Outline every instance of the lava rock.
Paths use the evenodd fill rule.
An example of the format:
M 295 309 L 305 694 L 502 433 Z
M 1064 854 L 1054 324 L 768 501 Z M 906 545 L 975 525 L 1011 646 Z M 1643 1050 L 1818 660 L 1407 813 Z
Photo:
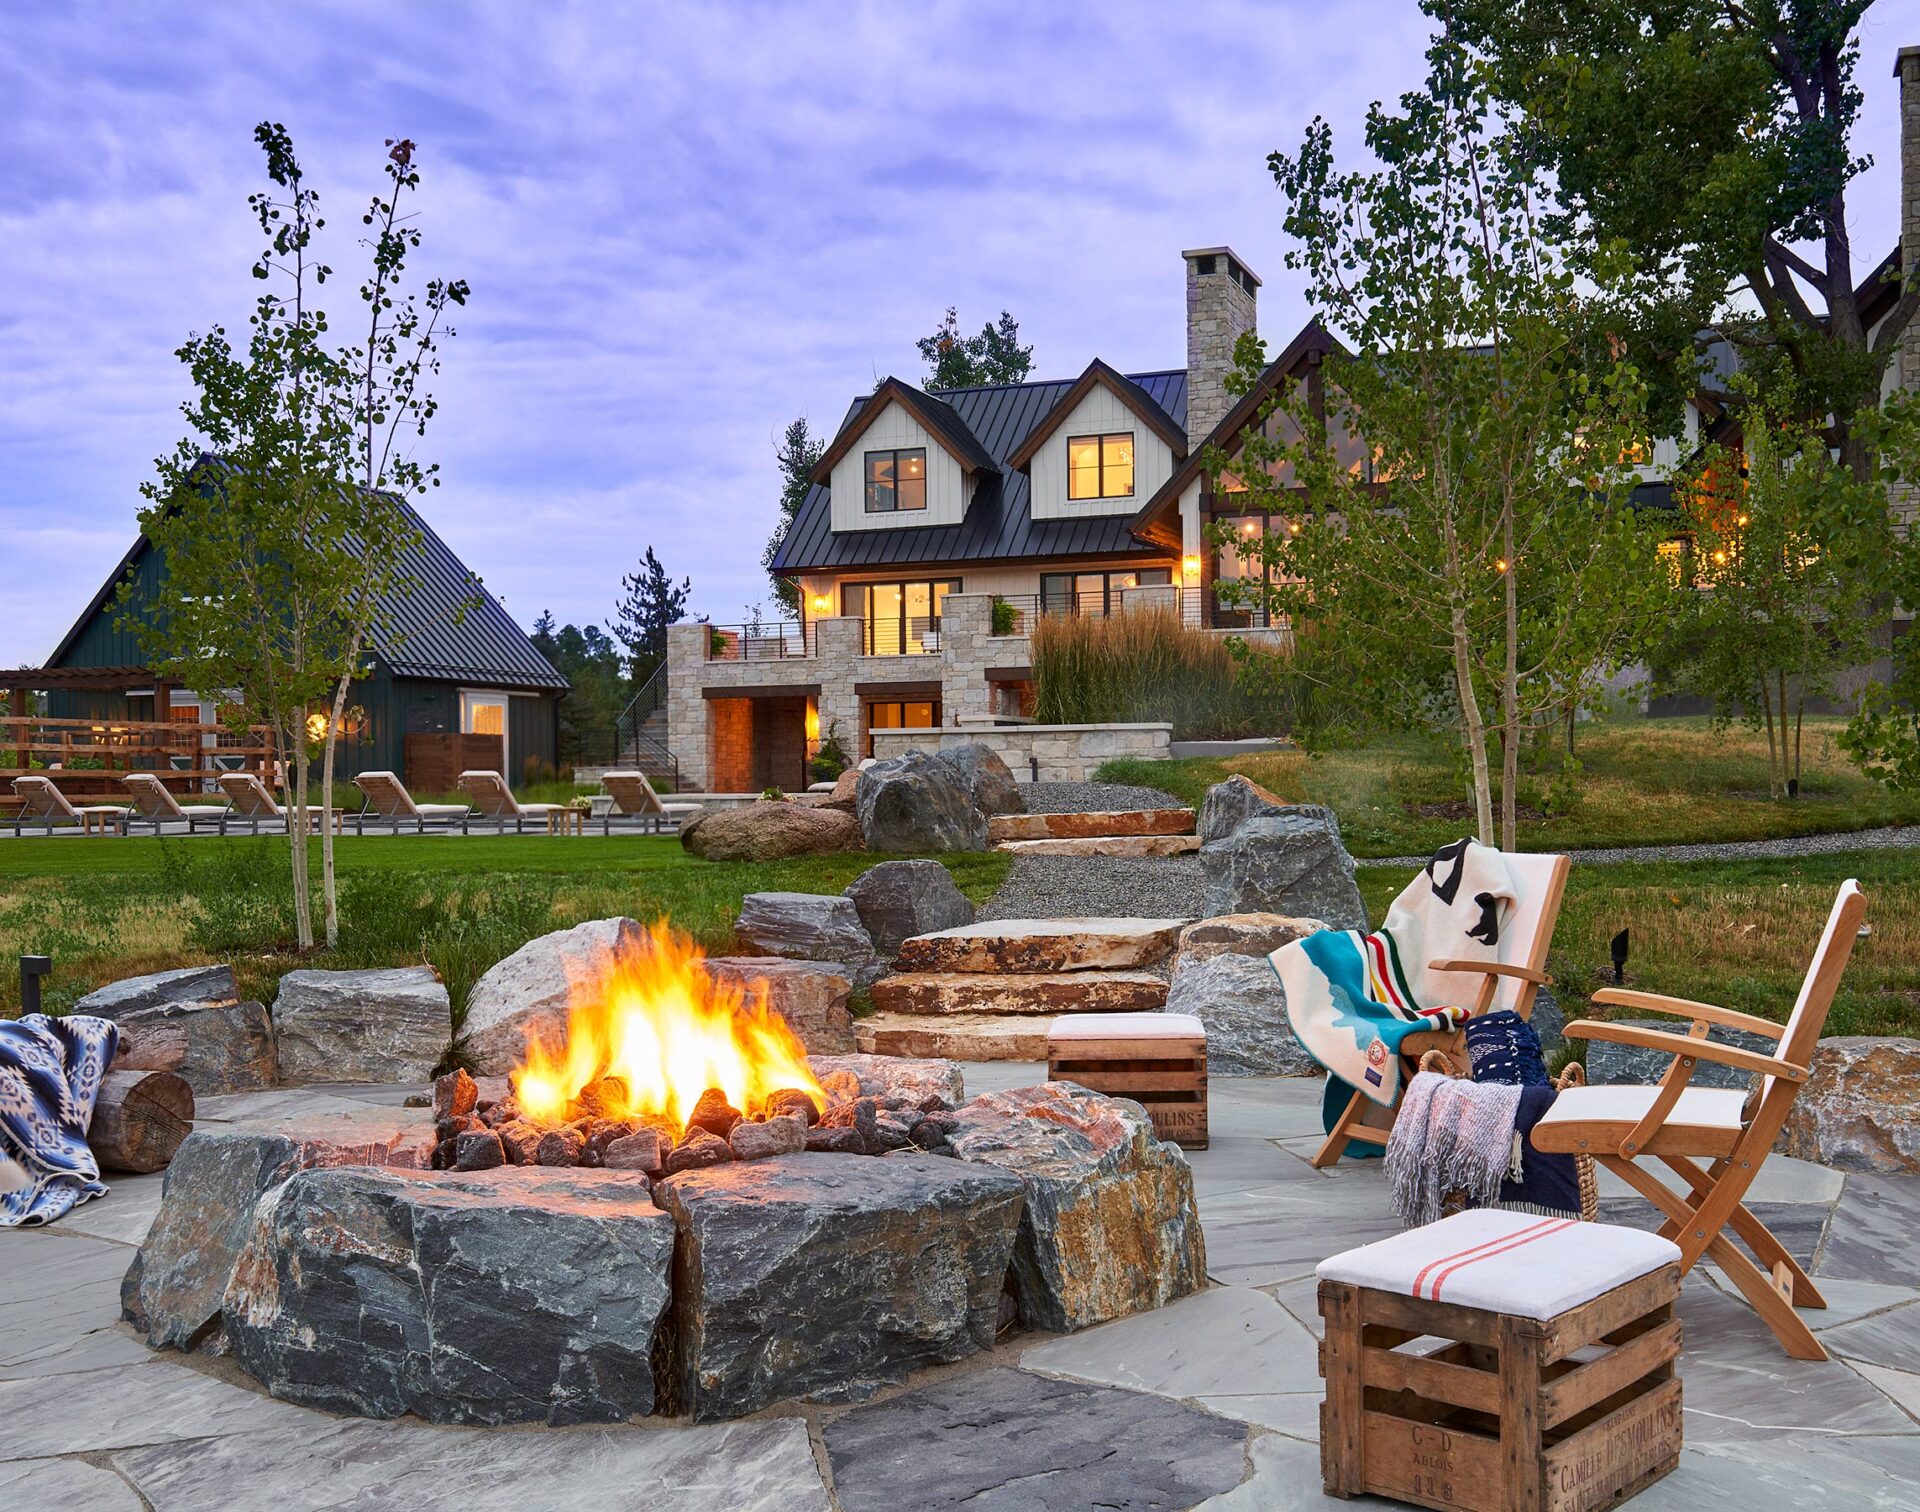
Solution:
M 882 1153 L 905 1148 L 910 1142 L 914 1124 L 898 1113 L 884 1112 L 876 1116 L 874 1133 L 869 1143 L 870 1153 Z
M 1179 1147 L 1158 1140 L 1142 1107 L 1133 1102 L 1089 1091 L 1072 1083 L 1054 1082 L 979 1096 L 957 1111 L 949 1143 L 962 1162 L 992 1165 L 1019 1175 L 1027 1190 L 1011 1275 L 1023 1325 L 1055 1332 L 1070 1331 L 1157 1307 L 1205 1287 L 1205 1250 L 1190 1168 Z
M 1022 1208 L 1021 1183 L 1006 1172 L 910 1152 L 880 1162 L 836 1153 L 795 1155 L 674 1176 L 655 1185 L 655 1198 L 679 1226 L 671 1358 L 663 1375 L 672 1392 L 667 1407 L 704 1421 L 742 1416 L 786 1398 L 826 1392 L 842 1399 L 903 1379 L 914 1368 L 961 1359 L 992 1345 L 1000 1295 Z M 769 1337 L 768 1319 L 806 1318 L 805 1330 L 783 1340 Z
M 844 896 L 851 900 L 879 958 L 893 960 L 906 938 L 974 923 L 975 907 L 960 890 L 946 867 L 935 860 L 887 860 L 869 869 L 845 889 Z
M 686 1137 L 667 1157 L 664 1169 L 670 1175 L 730 1162 L 734 1154 L 726 1140 L 705 1129 L 691 1127 Z
M 831 963 L 843 967 L 856 986 L 865 987 L 885 971 L 852 900 L 843 896 L 795 892 L 764 892 L 745 895 L 735 925 L 735 934 L 743 953 Z
M 1287 1020 L 1285 990 L 1271 962 L 1264 957 L 1228 954 L 1179 959 L 1169 991 L 1166 1011 L 1197 1016 L 1207 1028 L 1207 1069 L 1210 1076 L 1318 1076 L 1323 1069 L 1301 1044 Z
M 799 1119 L 804 1127 L 810 1127 L 818 1121 L 820 1114 L 819 1108 L 811 1094 L 799 1088 L 784 1088 L 775 1091 L 767 1098 L 766 1111 L 768 1117 L 785 1116 Z
M 878 1109 L 876 1099 L 863 1097 L 849 1104 L 839 1104 L 830 1108 L 822 1115 L 821 1127 L 851 1128 L 860 1135 L 863 1149 L 873 1153 L 877 1143 Z
M 1336 816 L 1322 805 L 1296 805 L 1278 812 L 1245 819 L 1227 836 L 1203 844 L 1198 856 L 1205 885 L 1204 912 L 1209 915 L 1254 912 L 1272 912 L 1323 919 L 1331 928 L 1366 930 L 1366 911 L 1354 879 L 1354 862 L 1342 844 Z
M 550 1129 L 541 1134 L 535 1147 L 534 1162 L 541 1166 L 554 1167 L 576 1166 L 580 1163 L 585 1147 L 585 1139 L 572 1129 Z
M 1848 1036 L 1819 1040 L 1812 1059 L 1809 1079 L 1796 1098 L 1775 1148 L 1785 1154 L 1848 1171 L 1905 1174 L 1920 1172 L 1920 1045 L 1913 1038 Z
M 519 1065 L 530 1037 L 561 1039 L 566 1030 L 572 980 L 593 980 L 623 954 L 645 952 L 649 947 L 646 931 L 632 919 L 616 917 L 588 922 L 535 938 L 486 971 L 471 989 L 464 1024 L 464 1044 L 477 1071 L 501 1075 Z
M 657 1128 L 645 1127 L 609 1142 L 602 1150 L 602 1163 L 606 1168 L 657 1173 L 663 1170 L 672 1144 Z
M 1196 820 L 1196 831 L 1204 844 L 1227 838 L 1246 820 L 1283 813 L 1292 806 L 1267 789 L 1243 775 L 1236 774 L 1208 789 Z
M 618 1173 L 529 1169 L 465 1176 L 350 1169 L 298 1172 L 257 1208 L 225 1301 L 236 1363 L 282 1400 L 366 1417 L 389 1418 L 411 1411 L 430 1422 L 471 1424 L 616 1422 L 654 1409 L 653 1342 L 668 1301 L 675 1228 L 630 1178 Z
M 346 971 L 300 970 L 283 975 L 273 1007 L 281 1080 L 291 1083 L 322 1081 L 403 1082 L 426 1080 L 447 1053 L 451 1031 L 450 995 L 432 967 L 424 966 Z
M 868 1153 L 866 1142 L 859 1130 L 850 1126 L 817 1126 L 805 1132 L 805 1150 L 812 1152 L 859 1155 L 863 1156 Z
M 186 1080 L 199 1097 L 268 1088 L 280 1078 L 274 1023 L 264 1003 L 252 1000 L 236 1001 L 164 1001 L 120 1010 L 117 1019 L 122 1035 L 114 1069 L 172 1071 Z M 201 970 L 227 972 L 225 967 Z M 207 985 L 218 985 L 218 976 Z
M 965 1099 L 963 1074 L 957 1061 L 933 1058 L 908 1058 L 867 1054 L 855 1054 L 840 1056 L 809 1055 L 808 1066 L 830 1092 L 844 1084 L 835 1079 L 842 1073 L 852 1074 L 857 1083 L 857 1095 L 884 1096 L 898 1094 L 924 1107 L 926 1099 L 934 1099 L 948 1107 L 957 1105 Z
M 923 1119 L 913 1127 L 909 1135 L 910 1143 L 923 1150 L 934 1150 L 947 1146 L 947 1128 L 929 1119 Z
M 974 806 L 989 816 L 1025 812 L 1025 799 L 1004 759 L 991 746 L 979 741 L 971 741 L 942 748 L 940 756 L 960 771 Z
M 729 1136 L 734 1126 L 741 1121 L 743 1115 L 727 1101 L 725 1094 L 719 1088 L 709 1087 L 700 1095 L 687 1121 L 689 1130 L 700 1129 L 705 1130 L 724 1140 Z
M 497 1132 L 501 1138 L 508 1161 L 513 1164 L 536 1164 L 539 1146 L 546 1131 L 537 1125 L 521 1119 L 514 1119 L 498 1127 Z
M 855 1038 L 848 1000 L 853 984 L 853 970 L 838 963 L 795 960 L 774 956 L 709 957 L 703 964 L 710 979 L 718 985 L 736 987 L 751 1002 L 760 1002 L 781 1018 L 806 1050 L 815 1053 L 843 1053 L 853 1049 Z
M 840 810 L 784 801 L 764 801 L 705 811 L 696 825 L 681 824 L 678 836 L 686 852 L 711 861 L 766 861 L 795 856 L 835 853 L 860 848 L 860 829 L 852 815 Z
M 797 1153 L 805 1149 L 807 1126 L 798 1119 L 778 1115 L 763 1122 L 743 1121 L 735 1125 L 729 1137 L 729 1144 L 735 1159 L 745 1161 Z
M 498 1135 L 489 1129 L 460 1134 L 455 1141 L 454 1168 L 463 1172 L 494 1169 L 505 1163 L 503 1148 Z
M 630 1103 L 630 1089 L 626 1080 L 618 1076 L 605 1076 L 590 1082 L 579 1090 L 574 1101 L 581 1112 L 593 1117 L 602 1118 L 615 1114 Z
M 988 812 L 974 797 L 971 771 L 942 754 L 913 750 L 900 757 L 879 762 L 863 770 L 858 783 L 856 803 L 860 830 L 867 850 L 920 854 L 959 851 L 983 851 L 989 848 Z
M 479 1086 L 465 1069 L 458 1069 L 435 1080 L 432 1096 L 432 1104 L 437 1118 L 455 1117 L 476 1111 L 479 1100 Z
M 848 1069 L 819 1074 L 819 1079 L 830 1106 L 852 1101 L 861 1095 L 861 1084 L 857 1075 Z M 810 1065 L 814 1058 L 810 1057 Z

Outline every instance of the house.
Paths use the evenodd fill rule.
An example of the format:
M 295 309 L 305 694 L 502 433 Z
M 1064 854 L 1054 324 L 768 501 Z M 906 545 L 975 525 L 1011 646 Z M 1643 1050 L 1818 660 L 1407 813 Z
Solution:
M 466 766 L 496 768 L 519 786 L 530 772 L 552 768 L 556 755 L 558 704 L 569 684 L 408 501 L 398 500 L 419 538 L 403 575 L 415 581 L 414 592 L 393 594 L 383 607 L 396 635 L 371 651 L 371 673 L 353 685 L 336 760 L 337 779 L 369 770 L 393 770 L 418 791 L 448 791 Z M 186 741 L 202 755 L 163 754 L 162 766 L 215 766 L 212 754 L 231 739 L 215 729 L 227 707 L 220 690 L 171 687 L 142 664 L 138 641 L 116 622 L 156 596 L 164 575 L 164 556 L 142 533 L 118 563 L 42 667 L 0 671 L 0 686 L 11 690 L 13 717 L 26 715 L 29 692 L 46 693 L 44 736 L 64 732 L 81 743 L 84 767 L 150 766 L 158 748 L 173 744 L 150 734 L 164 724 L 203 727 Z M 15 730 L 0 729 L 0 768 L 17 759 L 6 749 L 20 738 Z M 116 599 L 122 582 L 133 586 L 128 606 Z M 129 749 L 142 753 L 123 760 L 112 753 Z

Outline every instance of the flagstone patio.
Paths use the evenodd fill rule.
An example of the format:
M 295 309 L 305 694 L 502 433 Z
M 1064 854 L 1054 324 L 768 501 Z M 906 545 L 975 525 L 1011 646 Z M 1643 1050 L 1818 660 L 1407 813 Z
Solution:
M 1329 1253 L 1397 1231 L 1377 1161 L 1315 1172 L 1305 1160 L 1319 1140 L 1319 1082 L 1297 1079 L 1216 1080 L 1211 1090 L 1212 1148 L 1191 1154 L 1214 1287 L 1177 1305 L 1068 1337 L 1025 1336 L 858 1406 L 790 1406 L 724 1425 L 553 1429 L 468 1429 L 343 1419 L 269 1399 L 223 1360 L 151 1353 L 117 1323 L 119 1281 L 159 1202 L 160 1176 L 117 1179 L 112 1194 L 47 1229 L 0 1233 L 0 1506 L 95 1512 L 244 1512 L 387 1506 L 433 1512 L 626 1507 L 693 1512 L 901 1512 L 1207 1508 L 1211 1512 L 1388 1505 L 1369 1498 L 1338 1504 L 1319 1492 L 1313 1264 Z M 1634 1501 L 1636 1509 L 1914 1508 L 1920 1465 L 1920 1180 L 1849 1176 L 1774 1157 L 1754 1190 L 1754 1208 L 1821 1280 L 1833 1306 L 1813 1324 L 1836 1358 L 1821 1366 L 1790 1361 L 1748 1308 L 1704 1271 L 1683 1291 L 1686 1450 L 1679 1470 Z M 288 1118 L 310 1108 L 399 1101 L 407 1088 L 334 1087 L 206 1100 L 202 1116 L 233 1123 Z M 969 1065 L 968 1093 L 1040 1080 L 1039 1066 Z M 1617 1187 L 1603 1186 L 1605 1218 L 1652 1227 L 1651 1213 Z

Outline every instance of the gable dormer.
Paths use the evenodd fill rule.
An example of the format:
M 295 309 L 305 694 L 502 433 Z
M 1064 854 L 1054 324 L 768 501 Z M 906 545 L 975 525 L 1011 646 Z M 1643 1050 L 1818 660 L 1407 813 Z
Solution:
M 1100 515 L 1131 515 L 1162 486 L 1186 451 L 1185 432 L 1135 383 L 1096 358 L 1008 459 L 1008 467 L 1028 472 L 1031 515 L 1038 520 Z
M 890 377 L 880 385 L 826 451 L 810 476 L 830 490 L 832 531 L 841 532 L 959 524 L 964 518 L 979 474 L 999 471 L 994 460 L 947 403 Z

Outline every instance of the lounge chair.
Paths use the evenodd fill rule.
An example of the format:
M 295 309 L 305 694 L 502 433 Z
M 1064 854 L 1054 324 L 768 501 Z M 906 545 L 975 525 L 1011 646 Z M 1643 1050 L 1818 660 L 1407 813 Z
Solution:
M 166 823 L 184 823 L 192 834 L 203 826 L 214 828 L 224 835 L 231 808 L 226 804 L 180 804 L 155 774 L 148 772 L 132 772 L 121 775 L 121 781 L 134 800 L 134 811 L 126 815 L 122 822 L 123 831 L 137 824 L 149 825 L 157 836 Z
M 1690 1020 L 1686 1034 L 1646 1029 L 1630 1024 L 1579 1020 L 1564 1027 L 1568 1039 L 1599 1040 L 1671 1053 L 1674 1059 L 1658 1086 L 1591 1086 L 1563 1091 L 1532 1133 L 1534 1147 L 1547 1152 L 1589 1154 L 1668 1216 L 1660 1233 L 1681 1246 L 1683 1272 L 1710 1254 L 1795 1359 L 1826 1360 L 1826 1352 L 1794 1308 L 1825 1309 L 1825 1300 L 1799 1263 L 1743 1203 L 1810 1072 L 1811 1061 L 1866 910 L 1866 899 L 1855 880 L 1842 884 L 1789 1019 L 1784 1025 L 1710 1005 L 1633 990 L 1606 988 L 1592 994 L 1593 1003 Z M 1758 1074 L 1750 1092 L 1688 1085 L 1702 1060 Z M 1777 1041 L 1778 1053 L 1768 1055 L 1708 1041 L 1711 1025 L 1746 1030 Z M 1644 1157 L 1656 1159 L 1681 1178 L 1688 1191 L 1679 1193 L 1635 1162 Z M 1729 1226 L 1760 1263 L 1757 1267 L 1724 1231 Z
M 258 833 L 263 824 L 278 823 L 284 827 L 289 823 L 292 810 L 279 804 L 260 777 L 252 772 L 231 772 L 221 774 L 217 781 L 232 805 L 228 825 L 248 825 L 253 833 Z M 317 829 L 323 821 L 324 811 L 317 805 L 309 805 L 309 812 Z M 340 832 L 341 811 L 334 809 L 335 834 Z
M 699 810 L 700 805 L 683 803 L 664 804 L 643 772 L 636 771 L 609 771 L 602 774 L 602 784 L 614 801 L 603 821 L 603 831 L 610 833 L 614 819 L 629 818 L 638 820 L 643 827 L 658 831 L 663 823 L 677 824 L 683 819 Z
M 462 804 L 416 803 L 395 773 L 388 771 L 368 771 L 360 774 L 352 780 L 365 796 L 366 806 L 353 816 L 356 834 L 362 834 L 367 822 L 386 822 L 396 834 L 405 825 L 424 833 L 429 824 L 450 826 L 464 823 L 472 813 L 471 806 Z
M 50 834 L 57 828 L 73 828 L 88 832 L 96 828 L 120 830 L 128 810 L 125 805 L 94 804 L 75 806 L 48 777 L 26 775 L 13 779 L 13 792 L 23 800 L 21 807 L 8 821 L 17 837 L 24 825 L 39 825 Z
M 1475 975 L 1482 978 L 1469 1005 L 1476 1016 L 1494 1009 L 1510 1009 L 1529 1020 L 1538 988 L 1551 982 L 1544 970 L 1570 867 L 1570 858 L 1563 854 L 1501 854 L 1516 897 L 1511 915 L 1501 929 L 1498 962 L 1448 960 L 1430 962 L 1429 970 L 1461 973 L 1463 992 Z M 1338 1161 L 1350 1141 L 1385 1147 L 1399 1108 L 1385 1109 L 1357 1090 L 1310 1163 L 1321 1168 Z M 1466 1065 L 1463 1030 L 1416 1032 L 1403 1037 L 1401 1052 L 1411 1071 L 1427 1051 L 1442 1050 L 1459 1065 Z
M 492 771 L 474 770 L 461 773 L 457 784 L 472 800 L 474 807 L 473 821 L 491 820 L 501 832 L 510 820 L 518 833 L 523 831 L 529 818 L 544 828 L 548 815 L 568 805 L 552 803 L 521 803 L 514 797 L 502 774 Z

